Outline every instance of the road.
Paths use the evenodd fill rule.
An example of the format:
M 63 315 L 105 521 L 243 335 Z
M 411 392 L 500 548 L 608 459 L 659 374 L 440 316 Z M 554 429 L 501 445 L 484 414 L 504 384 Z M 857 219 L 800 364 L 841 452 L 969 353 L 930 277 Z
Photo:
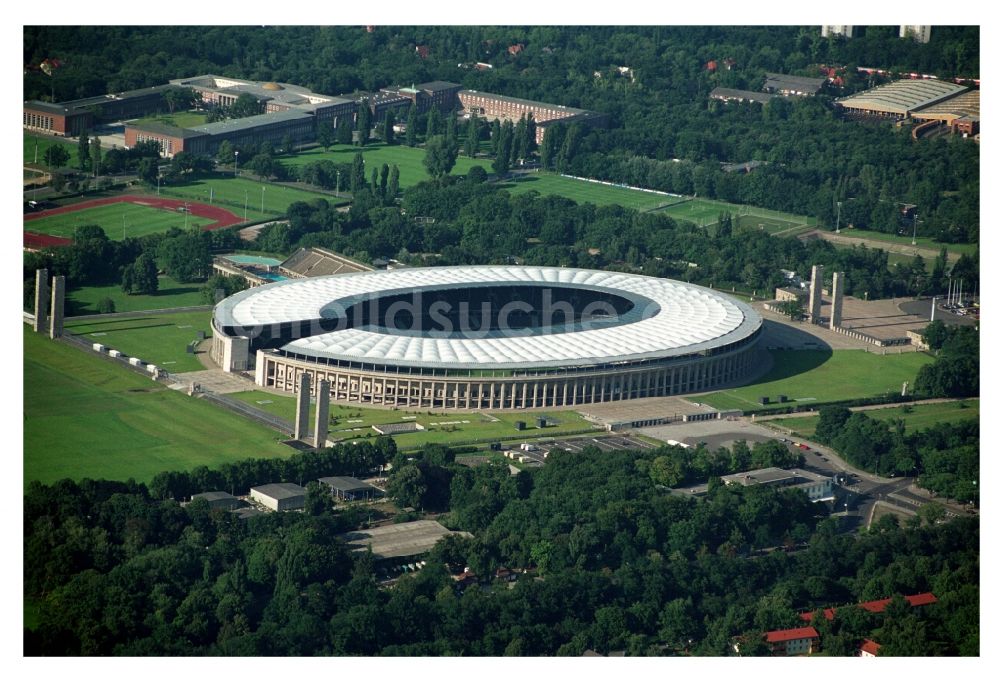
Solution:
M 918 254 L 925 258 L 934 259 L 941 251 L 906 244 L 889 242 L 880 240 L 854 237 L 848 237 L 834 233 L 821 230 L 814 230 L 797 235 L 801 239 L 817 237 L 836 244 L 856 246 L 863 244 L 869 248 L 878 248 L 894 253 L 913 256 Z M 949 262 L 955 263 L 962 255 L 949 250 L 948 255 Z

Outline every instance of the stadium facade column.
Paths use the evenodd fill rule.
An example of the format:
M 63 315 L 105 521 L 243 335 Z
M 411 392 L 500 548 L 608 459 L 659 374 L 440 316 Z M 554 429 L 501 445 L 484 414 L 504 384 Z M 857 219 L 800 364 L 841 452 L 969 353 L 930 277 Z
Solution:
M 844 272 L 833 272 L 831 293 L 832 297 L 832 304 L 829 327 L 831 329 L 841 326 L 842 317 L 844 277 Z
M 318 449 L 324 448 L 328 436 L 329 418 L 330 394 L 330 385 L 329 381 L 324 379 L 319 381 L 318 385 L 316 415 L 314 437 L 314 447 Z
M 60 275 L 53 278 L 53 282 L 51 294 L 51 303 L 52 301 L 51 311 L 50 338 L 54 339 L 62 336 L 63 330 L 64 303 L 65 295 L 65 277 Z
M 810 322 L 814 324 L 821 324 L 822 305 L 823 265 L 813 265 L 811 273 L 811 280 L 809 302 Z
M 41 333 L 46 331 L 48 322 L 48 305 L 49 299 L 48 270 L 44 268 L 36 270 L 36 282 L 34 312 L 35 315 L 34 328 L 35 333 Z
M 303 372 L 300 377 L 299 386 L 297 395 L 296 412 L 294 432 L 294 439 L 300 440 L 305 439 L 308 435 L 308 417 L 310 401 L 310 376 L 308 372 Z

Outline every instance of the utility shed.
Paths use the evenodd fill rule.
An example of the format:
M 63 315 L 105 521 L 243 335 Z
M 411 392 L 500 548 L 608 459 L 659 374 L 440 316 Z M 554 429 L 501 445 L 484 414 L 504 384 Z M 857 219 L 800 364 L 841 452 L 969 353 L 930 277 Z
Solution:
M 253 487 L 250 491 L 250 498 L 265 507 L 274 511 L 286 511 L 303 508 L 305 504 L 306 489 L 292 483 L 276 483 Z
M 353 477 L 341 476 L 335 477 L 324 477 L 317 480 L 329 486 L 335 498 L 342 501 L 373 499 L 381 496 L 383 492 L 379 489 L 371 485 Z
M 232 510 L 240 505 L 241 501 L 230 493 L 223 491 L 212 491 L 196 494 L 191 496 L 191 502 L 200 499 L 206 501 L 212 509 Z

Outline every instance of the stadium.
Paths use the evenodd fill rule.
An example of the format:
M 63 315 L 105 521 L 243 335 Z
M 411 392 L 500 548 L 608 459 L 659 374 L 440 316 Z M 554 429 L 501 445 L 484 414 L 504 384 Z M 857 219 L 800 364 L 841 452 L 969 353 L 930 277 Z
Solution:
M 750 374 L 763 319 L 746 304 L 709 289 L 677 281 L 608 271 L 524 266 L 469 266 L 378 271 L 282 281 L 240 292 L 218 303 L 213 314 L 212 358 L 228 371 L 254 370 L 256 384 L 294 393 L 302 373 L 309 373 L 314 392 L 319 379 L 329 381 L 332 400 L 393 407 L 445 409 L 522 409 L 565 406 L 680 394 L 726 386 Z

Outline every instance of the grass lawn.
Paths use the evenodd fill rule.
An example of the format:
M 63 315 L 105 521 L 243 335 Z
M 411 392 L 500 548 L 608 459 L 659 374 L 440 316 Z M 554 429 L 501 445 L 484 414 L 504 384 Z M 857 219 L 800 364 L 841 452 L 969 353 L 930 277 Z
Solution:
M 197 332 L 202 329 L 209 336 L 211 311 L 200 311 L 164 314 L 135 318 L 117 318 L 83 319 L 66 322 L 66 328 L 72 333 L 101 344 L 165 368 L 169 372 L 184 372 L 204 369 L 195 355 L 186 353 L 186 345 L 197 338 Z
M 423 165 L 424 152 L 422 148 L 399 145 L 386 146 L 382 143 L 374 143 L 361 148 L 351 145 L 334 145 L 327 151 L 317 148 L 301 152 L 291 156 L 281 156 L 280 161 L 287 166 L 298 166 L 322 160 L 328 160 L 338 164 L 350 164 L 358 151 L 363 153 L 366 169 L 365 174 L 368 179 L 373 168 L 381 168 L 382 164 L 398 165 L 400 174 L 399 184 L 401 188 L 409 187 L 430 178 Z M 481 166 L 488 172 L 492 172 L 490 159 L 470 159 L 464 156 L 459 156 L 451 173 L 455 175 L 465 175 L 472 166 Z M 349 183 L 349 176 L 341 176 L 341 190 L 346 190 Z
M 954 423 L 979 418 L 979 399 L 960 402 L 949 402 L 943 403 L 902 405 L 890 408 L 866 410 L 865 415 L 874 419 L 888 421 L 901 418 L 905 423 L 906 432 L 911 433 L 928 428 L 938 423 Z M 770 422 L 793 431 L 801 436 L 812 437 L 820 417 L 816 416 L 776 419 Z
M 558 411 L 550 413 L 481 413 L 470 411 L 452 413 L 408 412 L 400 410 L 331 405 L 330 439 L 334 441 L 354 439 L 358 440 L 377 436 L 370 425 L 384 423 L 414 421 L 424 426 L 425 430 L 395 436 L 398 446 L 405 449 L 416 448 L 428 443 L 440 443 L 449 445 L 478 443 L 502 437 L 535 438 L 546 435 L 546 431 L 559 432 L 575 431 L 584 432 L 593 429 L 593 425 L 573 411 Z M 227 395 L 289 420 L 294 420 L 294 398 L 261 391 L 252 391 Z M 546 417 L 549 426 L 543 431 L 535 427 L 538 415 Z M 526 429 L 520 432 L 513 427 L 516 421 L 524 421 Z M 310 410 L 310 421 L 315 413 L 314 404 Z
M 910 246 L 913 240 L 911 235 L 899 236 L 893 234 L 866 230 L 841 228 L 839 235 L 860 240 L 859 244 L 864 240 L 869 240 L 901 245 Z M 947 247 L 949 253 L 967 254 L 971 255 L 980 247 L 976 244 L 941 243 L 927 237 L 917 236 L 915 246 L 939 252 L 942 247 Z
M 798 351 L 771 350 L 775 365 L 770 372 L 754 383 L 746 386 L 709 394 L 687 397 L 693 401 L 707 404 L 720 409 L 760 409 L 759 398 L 766 395 L 772 399 L 771 408 L 786 407 L 793 403 L 805 407 L 818 403 L 883 395 L 888 391 L 900 391 L 903 381 L 913 383 L 920 367 L 933 361 L 932 357 L 918 352 L 884 355 L 855 350 L 817 351 L 808 350 Z M 782 393 L 790 399 L 790 403 L 780 404 L 775 401 Z
M 172 114 L 168 113 L 147 116 L 140 119 L 139 122 L 154 122 L 170 126 L 174 126 L 185 129 L 206 124 L 207 118 L 207 114 L 203 112 L 191 111 L 178 111 Z
M 238 216 L 246 213 L 246 218 L 250 220 L 283 215 L 291 203 L 299 201 L 309 201 L 328 196 L 284 186 L 242 178 L 217 176 L 194 179 L 185 184 L 161 187 L 161 196 L 193 200 L 218 205 L 228 208 Z
M 70 165 L 75 163 L 76 155 L 78 144 L 74 141 L 68 141 L 58 137 L 31 134 L 25 131 L 23 134 L 23 164 L 36 164 L 35 159 L 35 150 L 37 142 L 37 165 L 45 166 L 44 154 L 48 147 L 55 145 L 62 145 L 70 154 L 71 158 Z
M 67 316 L 97 314 L 97 303 L 103 298 L 108 297 L 113 300 L 116 312 L 125 312 L 195 306 L 206 304 L 201 294 L 202 283 L 198 282 L 182 284 L 165 275 L 159 275 L 159 287 L 156 293 L 148 295 L 128 295 L 122 292 L 120 285 L 91 286 L 74 289 L 67 293 Z
M 293 452 L 277 443 L 277 433 L 204 402 L 168 389 L 130 371 L 61 343 L 35 334 L 27 326 L 23 329 L 24 359 L 23 444 L 25 485 L 34 479 L 49 484 L 63 478 L 79 479 L 86 478 L 149 481 L 156 473 L 166 470 L 187 470 L 201 465 L 216 466 L 250 457 L 287 457 Z
M 680 198 L 657 194 L 626 188 L 606 185 L 570 178 L 547 172 L 539 172 L 526 175 L 519 175 L 516 181 L 503 182 L 503 187 L 513 193 L 517 193 L 534 190 L 543 196 L 553 194 L 571 199 L 578 203 L 590 203 L 600 206 L 615 204 L 643 211 L 652 209 L 677 202 Z
M 675 219 L 687 220 L 699 225 L 715 224 L 720 213 L 727 212 L 732 214 L 742 227 L 763 228 L 773 234 L 785 231 L 798 231 L 800 226 L 815 225 L 816 219 L 812 217 L 713 200 L 696 198 L 667 208 L 663 212 Z
M 214 221 L 175 211 L 129 203 L 116 203 L 55 215 L 24 222 L 24 229 L 50 235 L 72 238 L 77 227 L 84 225 L 99 225 L 112 240 L 122 240 L 124 235 L 131 237 L 138 237 L 157 232 L 163 232 L 172 227 L 182 228 L 193 225 L 201 226 Z

